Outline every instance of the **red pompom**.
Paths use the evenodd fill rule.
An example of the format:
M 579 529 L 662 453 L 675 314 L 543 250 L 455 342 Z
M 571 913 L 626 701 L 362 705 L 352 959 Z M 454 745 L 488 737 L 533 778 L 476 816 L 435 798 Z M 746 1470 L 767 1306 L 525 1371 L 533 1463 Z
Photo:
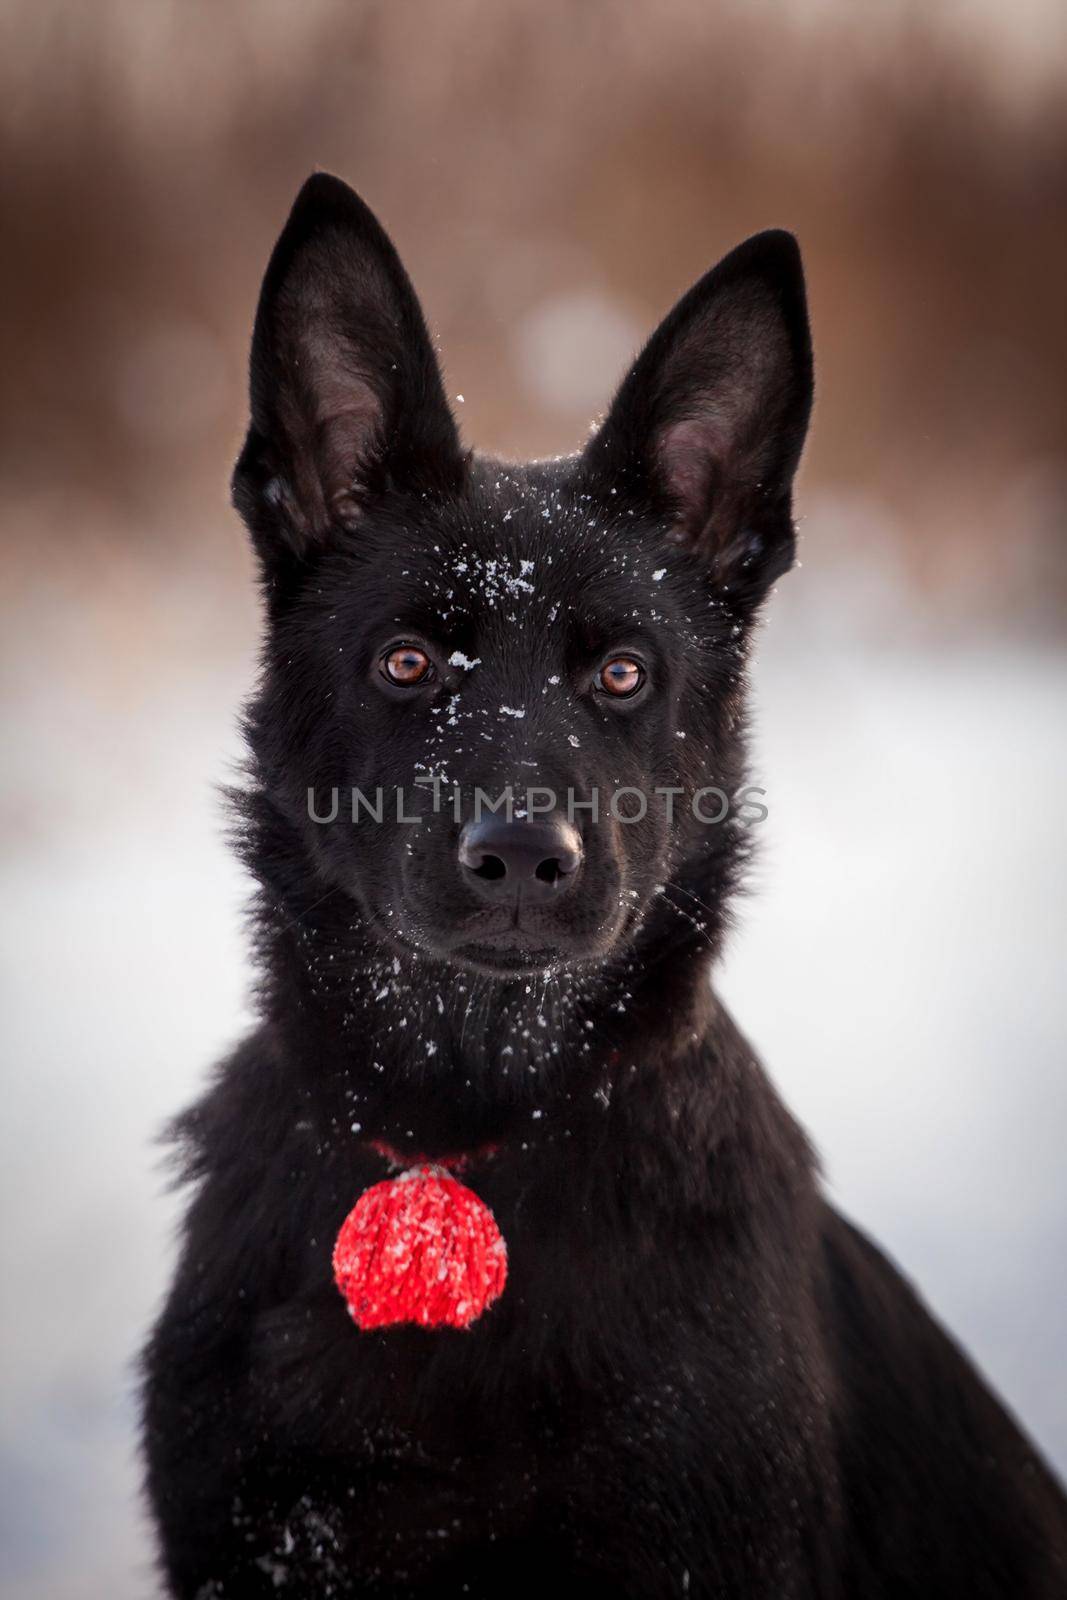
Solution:
M 427 1326 L 467 1327 L 503 1292 L 507 1269 L 506 1247 L 491 1211 L 469 1188 L 439 1168 L 426 1164 L 374 1185 L 361 1196 L 339 1230 L 333 1254 L 334 1277 L 355 1322 L 363 1330 L 407 1322 Z

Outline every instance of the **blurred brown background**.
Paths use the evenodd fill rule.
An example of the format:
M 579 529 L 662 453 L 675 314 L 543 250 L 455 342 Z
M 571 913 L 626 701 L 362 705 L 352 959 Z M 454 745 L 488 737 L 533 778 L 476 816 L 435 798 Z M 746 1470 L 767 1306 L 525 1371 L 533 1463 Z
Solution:
M 252 678 L 258 620 L 250 560 L 225 489 L 245 420 L 244 367 L 259 274 L 298 185 L 317 166 L 355 184 L 391 232 L 425 302 L 467 442 L 505 453 L 547 455 L 576 447 L 635 349 L 686 286 L 744 235 L 771 224 L 796 230 L 806 258 L 818 364 L 818 409 L 799 487 L 803 567 L 776 595 L 756 674 L 757 770 L 770 806 L 759 889 L 726 965 L 725 993 L 823 1152 L 835 1196 L 900 1258 L 1056 1462 L 1067 1464 L 1067 1307 L 1058 1286 L 1067 1249 L 1062 952 L 1067 935 L 1064 535 L 1067 512 L 1067 13 L 1060 0 L 718 0 L 92 0 L 0 0 L 0 512 L 2 781 L 0 851 L 6 1130 L 0 1159 L 1 1593 L 23 1600 L 137 1600 L 155 1591 L 137 1493 L 133 1354 L 168 1272 L 172 1215 L 151 1138 L 245 1024 L 244 882 L 224 851 L 214 789 L 237 755 L 236 709 Z
M 217 511 L 242 420 L 245 347 L 258 275 L 298 183 L 317 165 L 341 172 L 380 210 L 421 290 L 471 442 L 509 454 L 571 450 L 606 397 L 606 381 L 679 292 L 733 242 L 769 223 L 797 230 L 806 256 L 819 358 L 820 399 L 802 506 L 811 515 L 825 493 L 863 497 L 904 578 L 941 612 L 1051 626 L 1064 583 L 1067 315 L 1067 125 L 1064 10 L 1052 0 L 1024 4 L 764 3 L 473 0 L 206 4 L 5 2 L 0 92 L 4 333 L 0 396 L 10 560 L 99 562 L 104 550 L 121 568 L 174 561 L 193 539 L 238 540 Z

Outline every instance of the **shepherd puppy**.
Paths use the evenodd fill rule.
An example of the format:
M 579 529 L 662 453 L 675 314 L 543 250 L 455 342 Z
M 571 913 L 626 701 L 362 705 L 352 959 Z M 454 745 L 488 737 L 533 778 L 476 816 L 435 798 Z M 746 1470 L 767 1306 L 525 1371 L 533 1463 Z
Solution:
M 809 1146 L 708 982 L 746 850 L 744 674 L 760 602 L 795 559 L 791 488 L 811 409 L 812 369 L 801 262 L 792 236 L 770 231 L 747 241 L 693 286 L 649 340 L 588 444 L 575 457 L 516 467 L 462 448 L 418 302 L 391 243 L 345 184 L 320 174 L 303 187 L 267 269 L 252 342 L 250 426 L 233 487 L 261 565 L 266 621 L 261 680 L 247 716 L 251 780 L 239 799 L 242 854 L 256 878 L 261 1021 L 175 1130 L 191 1197 L 177 1277 L 143 1360 L 146 1473 L 169 1593 L 184 1600 L 427 1595 L 707 1596 L 720 1600 L 1032 1600 L 1067 1596 L 1065 1499 L 1026 1439 L 894 1269 L 821 1195 Z

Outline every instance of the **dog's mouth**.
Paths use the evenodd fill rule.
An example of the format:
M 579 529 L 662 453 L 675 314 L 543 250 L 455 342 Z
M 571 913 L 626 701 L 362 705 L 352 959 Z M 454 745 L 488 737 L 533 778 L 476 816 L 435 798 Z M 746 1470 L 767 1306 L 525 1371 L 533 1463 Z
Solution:
M 428 956 L 466 970 L 500 978 L 555 973 L 595 958 L 596 952 L 568 948 L 562 943 L 545 943 L 544 934 L 514 926 L 502 930 L 477 929 L 478 937 L 471 937 L 475 929 L 469 928 L 452 937 L 438 937 L 417 917 L 407 924 L 399 919 L 386 920 L 370 912 L 368 920 L 377 933 L 388 942 L 424 957 Z
M 460 944 L 449 951 L 449 959 L 454 963 L 485 974 L 510 977 L 538 974 L 560 970 L 565 964 L 565 957 L 557 947 L 536 947 L 510 941 L 504 936 L 497 939 Z
M 388 943 L 459 969 L 501 979 L 556 974 L 599 966 L 631 937 L 640 919 L 640 903 L 589 907 L 576 926 L 534 907 L 529 914 L 517 907 L 465 908 L 446 921 L 437 908 L 430 914 L 417 897 L 404 897 L 384 915 L 376 905 L 363 901 L 364 914 L 374 931 Z
M 603 962 L 630 930 L 632 923 L 629 914 L 617 924 L 599 924 L 584 933 L 562 931 L 557 939 L 552 927 L 514 923 L 505 927 L 486 925 L 487 918 L 477 917 L 443 941 L 434 953 L 454 966 L 492 976 L 513 978 L 528 975 L 542 975 L 595 966 Z

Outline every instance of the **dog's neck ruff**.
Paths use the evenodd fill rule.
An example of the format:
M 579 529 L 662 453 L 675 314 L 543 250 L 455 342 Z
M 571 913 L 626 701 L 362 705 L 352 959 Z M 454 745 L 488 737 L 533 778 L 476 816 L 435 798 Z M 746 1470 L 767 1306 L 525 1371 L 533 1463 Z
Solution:
M 467 1328 L 502 1294 L 507 1278 L 507 1249 L 491 1210 L 456 1174 L 497 1153 L 495 1144 L 464 1154 L 411 1161 L 382 1140 L 370 1144 L 398 1173 L 365 1190 L 342 1224 L 333 1251 L 333 1275 L 354 1322 L 363 1331 L 407 1323 L 429 1328 Z

